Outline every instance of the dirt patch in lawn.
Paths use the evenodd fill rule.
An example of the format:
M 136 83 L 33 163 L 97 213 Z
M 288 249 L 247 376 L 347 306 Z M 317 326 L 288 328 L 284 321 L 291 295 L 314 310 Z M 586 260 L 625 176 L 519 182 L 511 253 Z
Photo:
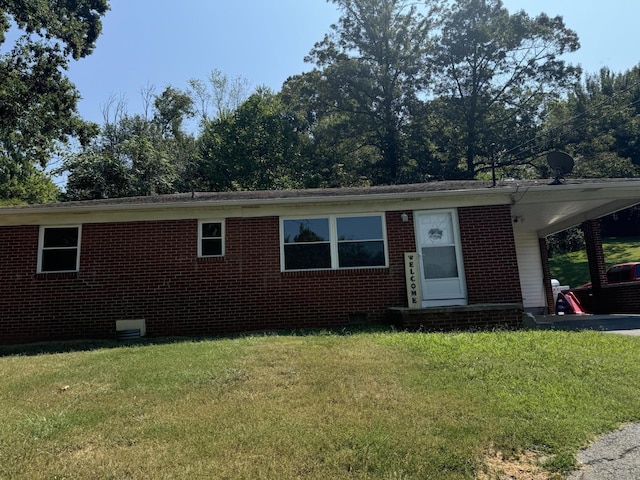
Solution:
M 510 458 L 506 458 L 499 452 L 491 450 L 485 458 L 486 470 L 477 476 L 477 480 L 551 480 L 558 477 L 542 469 L 539 465 L 539 456 L 531 452 L 527 452 L 517 457 Z

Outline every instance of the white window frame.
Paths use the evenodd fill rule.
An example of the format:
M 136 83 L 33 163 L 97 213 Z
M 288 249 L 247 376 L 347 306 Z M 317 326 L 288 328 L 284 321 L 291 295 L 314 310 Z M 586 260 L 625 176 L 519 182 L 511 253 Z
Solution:
M 280 257 L 281 272 L 292 272 L 319 271 L 342 270 L 377 269 L 389 268 L 389 264 L 388 243 L 386 227 L 386 217 L 385 213 L 350 213 L 352 214 L 312 215 L 303 215 L 280 217 Z M 285 269 L 285 258 L 284 225 L 285 221 L 296 220 L 302 219 L 328 219 L 329 227 L 329 237 L 331 268 L 303 269 Z M 352 218 L 354 217 L 375 217 L 380 218 L 381 223 L 382 235 L 382 239 L 365 239 L 359 241 L 377 241 L 382 240 L 384 253 L 384 265 L 372 266 L 339 267 L 339 263 L 337 221 L 338 218 Z
M 199 258 L 217 258 L 225 256 L 225 235 L 226 237 L 225 223 L 224 219 L 208 219 L 206 220 L 199 220 L 198 225 L 198 244 L 197 249 Z M 203 255 L 202 248 L 202 240 L 212 238 L 219 238 L 217 237 L 203 237 L 202 233 L 203 233 L 202 225 L 210 223 L 219 223 L 221 226 L 221 254 L 217 255 Z
M 39 231 L 37 266 L 37 273 L 73 273 L 79 271 L 81 250 L 82 225 L 41 225 Z M 76 247 L 76 262 L 74 270 L 43 270 L 42 267 L 44 250 L 57 250 L 70 249 L 70 247 L 44 247 L 44 243 L 45 231 L 48 229 L 60 229 L 63 228 L 78 228 L 78 239 Z

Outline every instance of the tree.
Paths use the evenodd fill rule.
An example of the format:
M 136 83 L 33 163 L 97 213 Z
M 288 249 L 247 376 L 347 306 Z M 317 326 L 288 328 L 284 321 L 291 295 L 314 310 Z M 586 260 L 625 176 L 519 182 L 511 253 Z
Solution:
M 302 187 L 308 171 L 301 162 L 299 136 L 295 117 L 284 108 L 277 96 L 267 89 L 259 89 L 234 111 L 224 114 L 215 119 L 205 123 L 203 131 L 199 139 L 199 157 L 200 163 L 198 175 L 206 189 L 214 191 L 279 189 L 298 187 Z
M 640 166 L 640 67 L 637 66 L 626 72 L 617 74 L 604 67 L 598 74 L 588 75 L 583 83 L 578 84 L 568 98 L 559 101 L 550 106 L 546 128 L 547 136 L 546 141 L 550 147 L 566 150 L 576 157 L 576 170 L 584 177 L 630 177 L 639 176 Z
M 204 123 L 219 116 L 228 114 L 238 108 L 243 101 L 247 99 L 249 88 L 249 81 L 243 77 L 231 77 L 217 69 L 213 69 L 206 81 L 194 78 L 189 80 L 190 94 L 191 98 L 195 100 L 197 113 L 200 118 L 200 122 Z
M 43 171 L 37 166 L 27 164 L 21 166 L 21 170 L 19 175 L 7 176 L 0 174 L 0 205 L 9 205 L 29 203 L 49 203 L 57 200 L 60 192 L 57 186 L 53 181 L 50 175 Z M 4 172 L 8 171 L 12 168 L 6 168 L 6 165 L 0 165 L 0 172 Z M 0 162 L 4 161 L 7 158 L 0 158 Z
M 460 159 L 468 177 L 473 178 L 477 172 L 490 166 L 494 162 L 491 151 L 510 151 L 510 157 L 501 159 L 505 164 L 522 162 L 528 159 L 529 151 L 515 148 L 535 133 L 540 121 L 540 114 L 545 102 L 557 97 L 579 81 L 580 69 L 567 64 L 561 57 L 580 48 L 576 33 L 566 27 L 560 16 L 552 18 L 543 13 L 533 19 L 523 11 L 510 15 L 499 0 L 461 0 L 450 4 L 443 14 L 443 22 L 440 39 L 440 51 L 436 57 L 434 77 L 437 94 L 443 107 L 440 112 L 459 133 L 464 146 L 464 157 Z
M 339 112 L 334 109 L 330 100 L 332 94 L 322 72 L 315 70 L 307 73 L 291 77 L 284 84 L 278 97 L 295 120 L 300 142 L 302 159 L 308 167 L 304 187 L 311 188 L 353 186 L 364 186 L 370 184 L 371 168 L 380 158 L 378 148 L 369 145 L 366 130 L 347 112 Z
M 370 182 L 378 184 L 397 183 L 406 158 L 405 128 L 411 121 L 412 107 L 427 80 L 429 72 L 426 61 L 426 54 L 430 47 L 430 32 L 433 26 L 433 6 L 424 13 L 417 7 L 415 2 L 404 0 L 329 0 L 339 7 L 341 15 L 337 25 L 332 26 L 332 32 L 314 46 L 307 59 L 321 69 L 321 81 L 327 85 L 320 90 L 328 96 L 324 100 L 338 117 L 351 125 L 361 148 L 372 147 L 378 150 L 378 158 L 369 165 Z M 435 3 L 427 0 L 426 5 Z
M 91 53 L 101 29 L 101 17 L 108 9 L 108 0 L 76 0 L 72 2 L 63 2 L 43 0 L 7 0 L 0 4 L 0 43 L 5 44 L 7 30 L 11 28 L 17 29 L 18 38 L 12 47 L 5 47 L 0 57 L 0 197 L 6 199 L 18 194 L 22 200 L 37 201 L 48 200 L 47 194 L 41 198 L 24 197 L 16 186 L 33 180 L 33 174 L 44 179 L 42 171 L 58 146 L 68 144 L 73 138 L 85 144 L 95 132 L 95 127 L 81 120 L 77 112 L 78 92 L 65 75 L 70 59 L 77 60 Z M 33 173 L 38 168 L 40 173 Z
M 62 170 L 68 173 L 66 199 L 73 200 L 163 194 L 191 190 L 195 168 L 193 159 L 195 144 L 194 138 L 183 130 L 183 120 L 193 114 L 191 98 L 185 93 L 169 86 L 159 95 L 153 94 L 153 89 L 147 90 L 144 95 L 152 106 L 147 106 L 144 110 L 152 109 L 152 116 L 126 114 L 123 102 L 110 102 L 105 111 L 105 121 L 99 136 L 89 145 L 68 157 L 63 164 Z

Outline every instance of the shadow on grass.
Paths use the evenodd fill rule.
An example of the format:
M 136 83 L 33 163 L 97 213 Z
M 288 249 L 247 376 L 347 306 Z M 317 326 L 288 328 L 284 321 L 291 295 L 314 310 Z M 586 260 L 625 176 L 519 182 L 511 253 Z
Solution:
M 344 327 L 340 328 L 276 330 L 249 332 L 215 336 L 198 336 L 190 337 L 186 336 L 168 337 L 144 337 L 122 341 L 110 340 L 77 340 L 44 342 L 16 345 L 0 345 L 0 357 L 15 356 L 31 356 L 110 349 L 185 343 L 194 343 L 243 338 L 278 336 L 309 336 L 328 335 L 345 336 L 363 333 L 390 333 L 396 331 L 393 327 L 383 324 L 373 324 L 375 325 Z
M 534 330 L 546 330 L 569 331 L 578 332 L 586 330 L 590 330 L 604 332 L 627 332 L 636 330 L 640 330 L 640 315 L 626 315 L 621 314 L 617 315 L 570 315 L 560 316 L 553 320 L 544 323 L 532 324 L 527 325 L 525 329 Z

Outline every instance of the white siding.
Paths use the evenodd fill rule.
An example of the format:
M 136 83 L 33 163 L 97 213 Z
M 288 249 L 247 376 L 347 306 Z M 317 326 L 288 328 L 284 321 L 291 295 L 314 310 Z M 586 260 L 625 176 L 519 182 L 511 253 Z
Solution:
M 523 298 L 523 305 L 526 310 L 533 311 L 546 308 L 546 299 L 543 276 L 543 270 L 537 234 L 534 232 L 522 232 L 514 231 L 520 279 Z

